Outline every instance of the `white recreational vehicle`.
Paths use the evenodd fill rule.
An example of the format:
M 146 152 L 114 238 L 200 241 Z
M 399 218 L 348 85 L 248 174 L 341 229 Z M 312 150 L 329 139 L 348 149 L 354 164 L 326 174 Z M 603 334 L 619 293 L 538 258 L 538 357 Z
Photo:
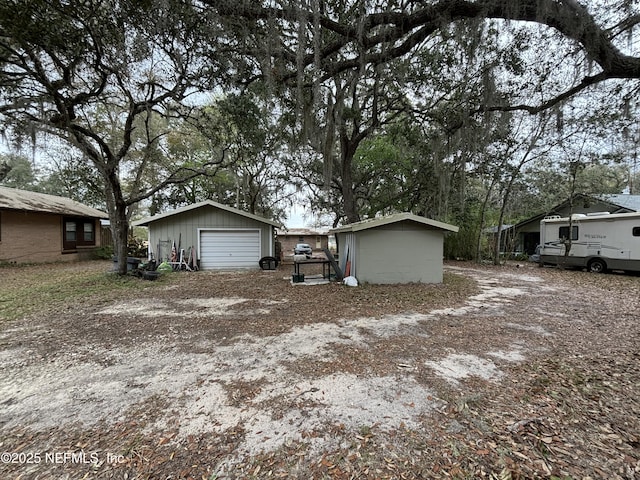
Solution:
M 617 214 L 602 213 L 574 214 L 571 219 L 557 216 L 542 219 L 540 227 L 540 263 L 584 268 L 597 273 L 611 270 L 640 271 L 640 212 Z M 565 257 L 565 249 L 570 240 L 569 254 Z

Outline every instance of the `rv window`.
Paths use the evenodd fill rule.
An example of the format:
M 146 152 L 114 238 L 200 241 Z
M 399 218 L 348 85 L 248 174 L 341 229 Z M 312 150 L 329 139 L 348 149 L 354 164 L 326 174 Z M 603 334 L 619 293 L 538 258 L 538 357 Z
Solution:
M 632 231 L 632 235 L 638 237 L 640 237 L 640 227 L 633 227 Z
M 567 226 L 562 226 L 564 227 L 559 227 L 559 238 L 562 239 L 568 239 L 569 235 L 569 227 Z M 577 240 L 578 238 L 578 226 L 572 226 L 572 231 L 571 240 Z

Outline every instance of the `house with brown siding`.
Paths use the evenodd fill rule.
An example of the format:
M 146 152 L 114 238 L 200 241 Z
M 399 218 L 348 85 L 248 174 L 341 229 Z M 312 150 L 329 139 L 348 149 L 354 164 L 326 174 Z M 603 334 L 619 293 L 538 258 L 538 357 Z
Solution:
M 30 263 L 35 262 L 71 261 L 89 258 L 97 247 L 101 245 L 101 219 L 109 218 L 106 213 L 87 206 L 68 198 L 0 186 L 0 262 Z

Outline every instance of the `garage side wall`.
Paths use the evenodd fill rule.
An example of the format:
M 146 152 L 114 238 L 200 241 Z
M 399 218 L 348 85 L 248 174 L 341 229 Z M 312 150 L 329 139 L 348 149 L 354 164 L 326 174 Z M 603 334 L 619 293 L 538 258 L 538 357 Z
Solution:
M 185 212 L 149 223 L 149 237 L 150 247 L 157 259 L 157 246 L 160 241 L 175 241 L 177 245 L 180 239 L 182 248 L 186 250 L 191 246 L 198 248 L 198 229 L 260 229 L 261 251 L 263 256 L 272 256 L 273 245 L 272 228 L 269 224 L 262 223 L 246 217 L 207 206 L 202 208 Z M 160 255 L 165 259 L 170 252 L 161 251 Z M 198 259 L 201 252 L 197 251 Z
M 441 283 L 443 279 L 443 233 L 438 230 L 430 230 L 418 225 L 413 225 L 408 224 L 395 224 L 358 232 L 357 276 L 359 281 L 364 282 L 382 284 L 407 283 Z

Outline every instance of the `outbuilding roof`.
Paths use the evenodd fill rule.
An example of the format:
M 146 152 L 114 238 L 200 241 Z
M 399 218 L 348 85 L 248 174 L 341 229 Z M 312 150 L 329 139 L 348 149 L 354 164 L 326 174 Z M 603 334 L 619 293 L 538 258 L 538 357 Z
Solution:
M 283 227 L 280 223 L 246 212 L 240 210 L 226 205 L 215 202 L 211 200 L 207 200 L 205 201 L 193 204 L 170 211 L 160 214 L 145 218 L 132 222 L 132 226 L 147 226 L 150 224 L 159 220 L 200 208 L 208 206 L 216 208 L 248 218 L 260 222 L 278 227 Z
M 375 228 L 399 222 L 409 221 L 421 224 L 428 228 L 438 230 L 458 232 L 459 227 L 420 216 L 409 213 L 399 213 L 391 215 L 362 221 L 342 226 L 331 230 L 330 233 L 355 232 L 368 229 Z
M 35 192 L 0 186 L 0 209 L 48 213 L 96 218 L 109 218 L 106 213 L 83 204 L 68 198 Z

